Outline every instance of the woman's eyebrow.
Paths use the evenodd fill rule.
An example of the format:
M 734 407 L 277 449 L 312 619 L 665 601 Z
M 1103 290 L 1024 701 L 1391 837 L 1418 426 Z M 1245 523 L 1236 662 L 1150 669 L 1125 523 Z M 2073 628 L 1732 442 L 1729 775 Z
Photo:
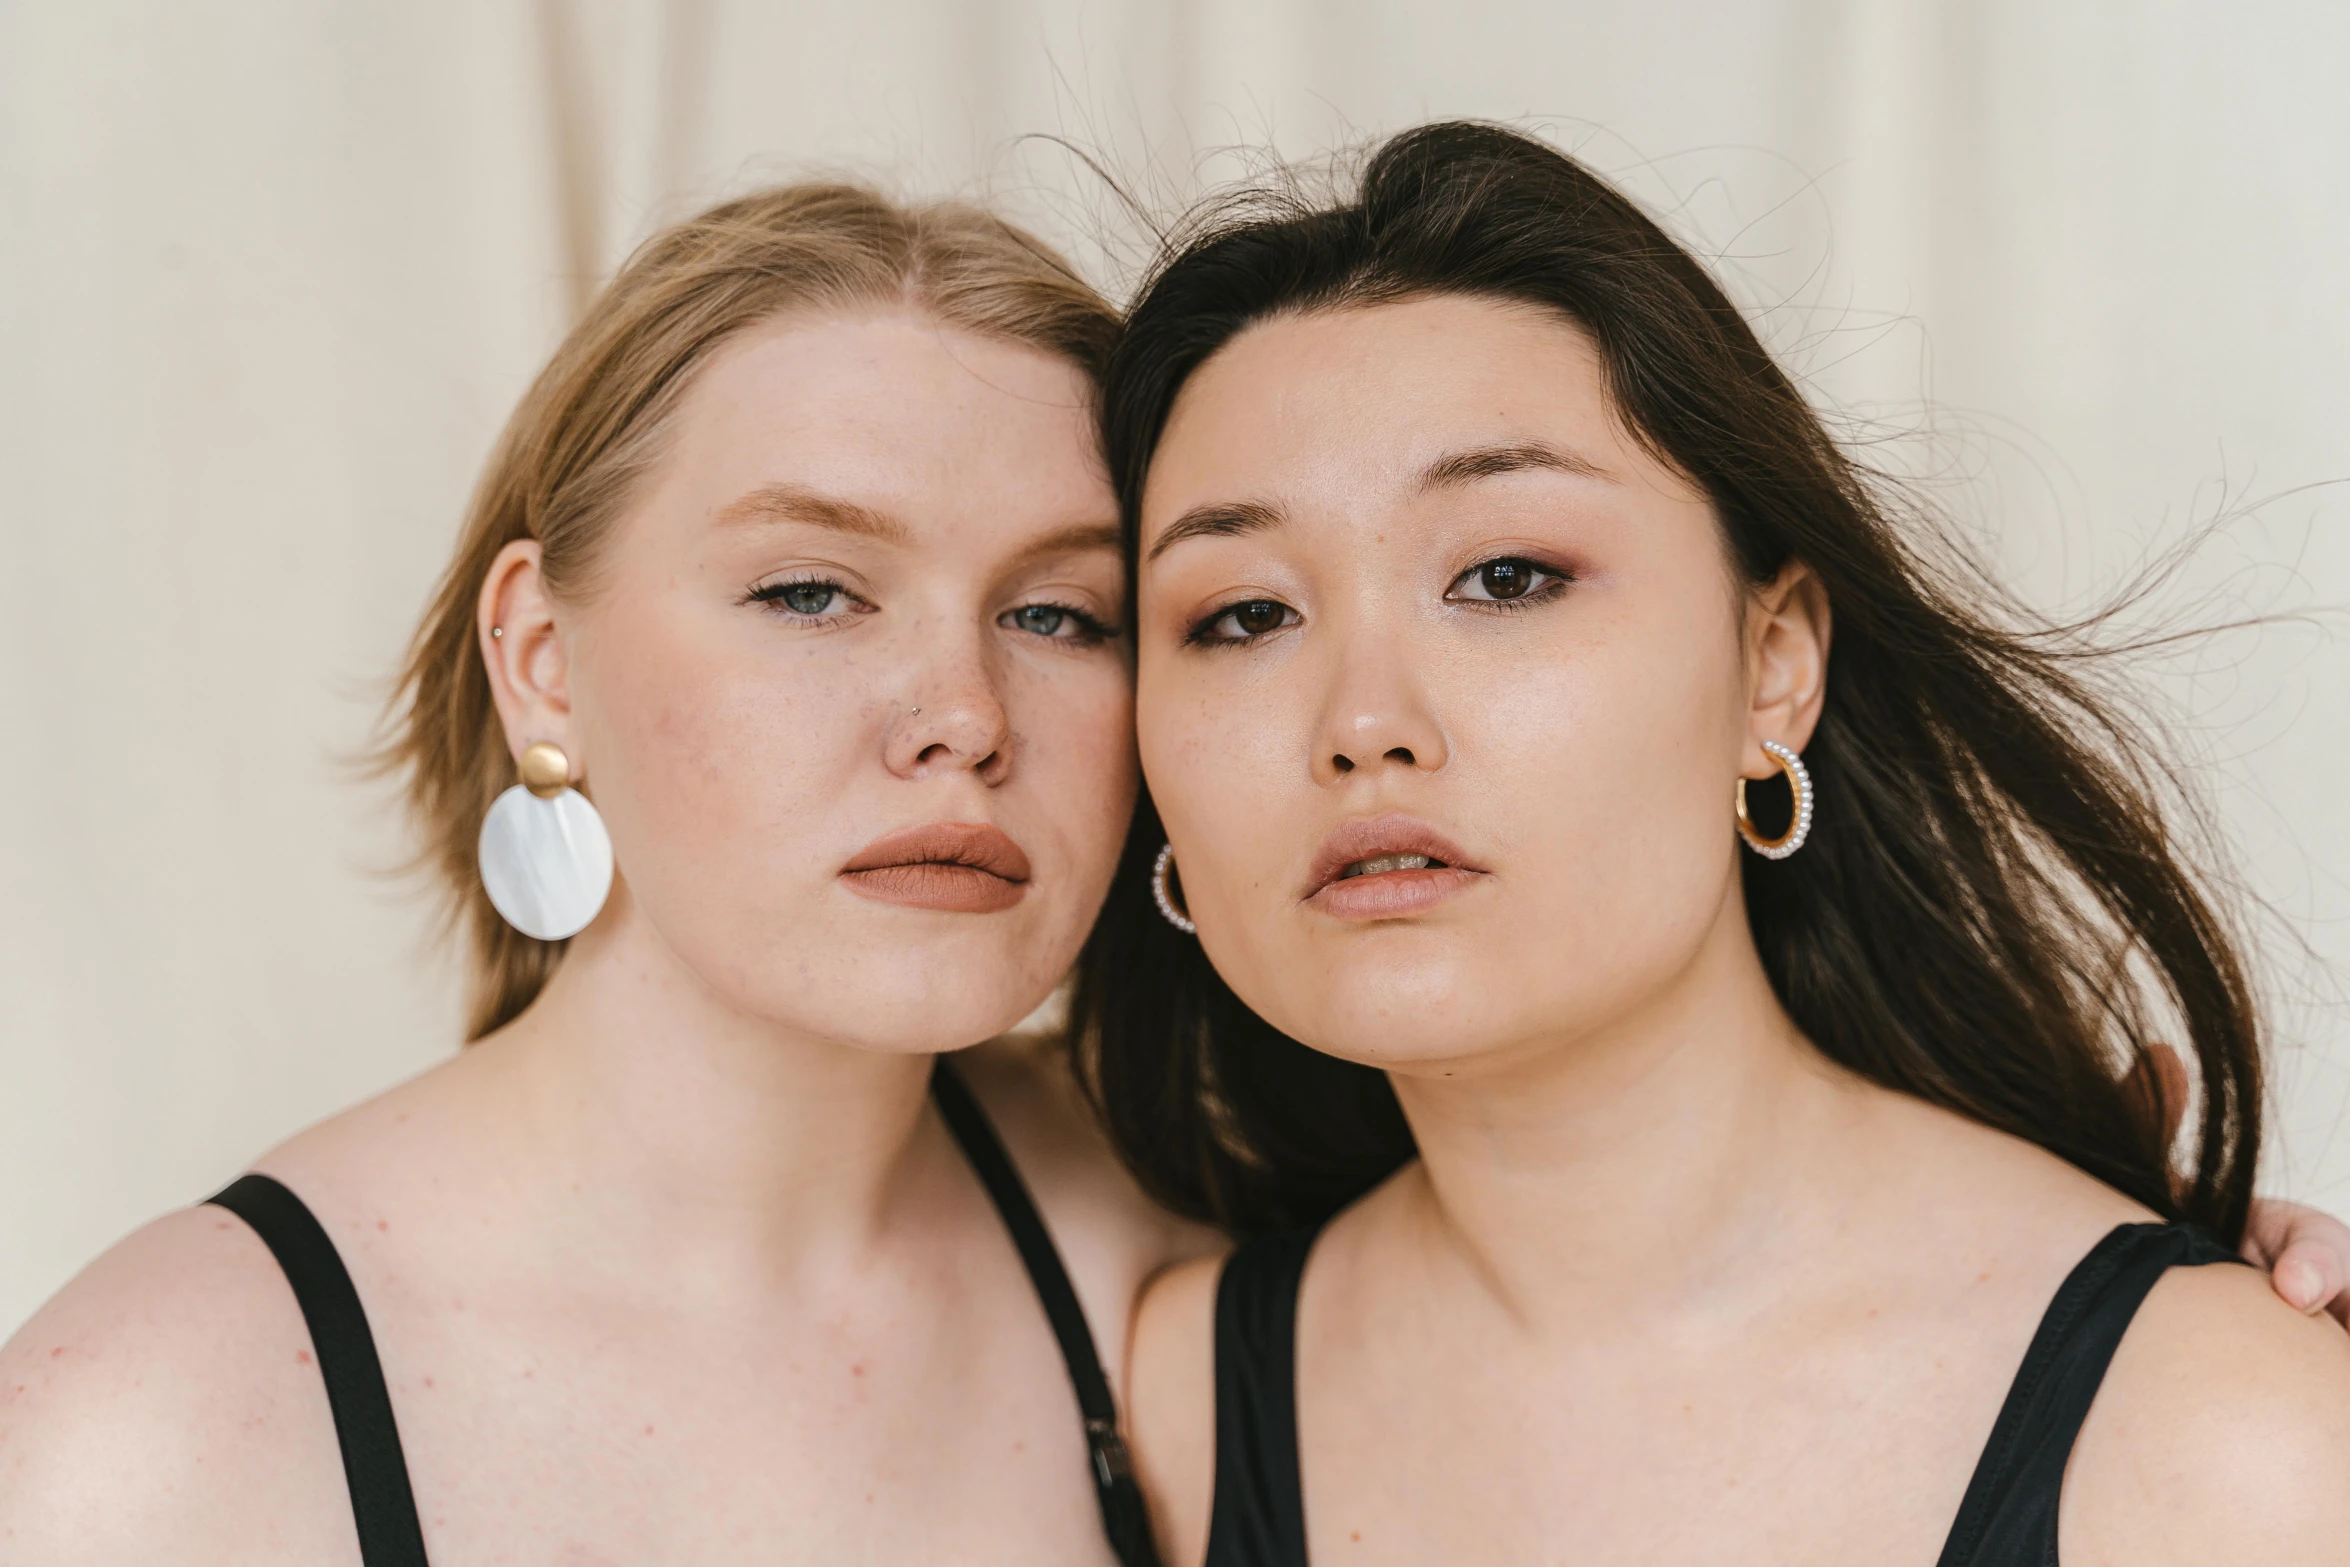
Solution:
M 1443 456 L 1428 466 L 1420 476 L 1421 491 L 1458 485 L 1479 478 L 1529 470 L 1548 470 L 1613 482 L 1614 476 L 1582 456 L 1541 442 L 1521 442 L 1473 448 Z
M 784 522 L 814 526 L 897 544 L 909 542 L 910 532 L 902 521 L 876 509 L 794 485 L 778 484 L 754 490 L 721 508 L 713 520 L 722 526 Z
M 1154 561 L 1175 544 L 1194 537 L 1237 536 L 1278 528 L 1286 523 L 1288 517 L 1278 506 L 1255 502 L 1220 502 L 1195 506 L 1178 517 L 1151 545 L 1145 561 Z
M 1013 564 L 1017 566 L 1039 559 L 1094 550 L 1118 551 L 1122 542 L 1119 527 L 1113 520 L 1096 523 L 1081 523 L 1058 529 L 1022 547 L 1015 556 Z

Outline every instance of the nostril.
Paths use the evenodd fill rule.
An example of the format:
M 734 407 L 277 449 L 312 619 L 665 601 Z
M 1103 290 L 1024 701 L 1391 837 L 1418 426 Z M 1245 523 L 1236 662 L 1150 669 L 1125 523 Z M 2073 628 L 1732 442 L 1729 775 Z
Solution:
M 1349 757 L 1341 754 L 1333 756 L 1333 764 L 1336 771 L 1340 773 L 1347 773 L 1354 770 L 1355 765 Z
M 1416 765 L 1415 757 L 1410 749 L 1406 747 L 1397 747 L 1389 750 L 1386 754 L 1385 759 L 1399 762 L 1407 766 Z

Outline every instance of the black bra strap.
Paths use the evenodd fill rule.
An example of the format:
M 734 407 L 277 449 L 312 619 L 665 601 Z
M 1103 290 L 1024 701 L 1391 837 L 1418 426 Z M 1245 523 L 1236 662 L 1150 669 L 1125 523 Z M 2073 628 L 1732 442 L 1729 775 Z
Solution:
M 248 1173 L 208 1201 L 240 1217 L 272 1251 L 302 1309 L 332 1411 L 365 1567 L 428 1567 L 419 1520 L 386 1384 L 362 1303 L 334 1245 L 312 1213 L 292 1191 L 268 1176 Z
M 1159 1567 L 1144 1502 L 1119 1428 L 1114 1400 L 1084 1315 L 1054 1243 L 1026 1187 L 977 1101 L 942 1056 L 934 1069 L 931 1090 L 938 1109 L 1009 1230 L 1041 1302 L 1068 1369 L 1084 1423 L 1105 1530 L 1121 1567 Z

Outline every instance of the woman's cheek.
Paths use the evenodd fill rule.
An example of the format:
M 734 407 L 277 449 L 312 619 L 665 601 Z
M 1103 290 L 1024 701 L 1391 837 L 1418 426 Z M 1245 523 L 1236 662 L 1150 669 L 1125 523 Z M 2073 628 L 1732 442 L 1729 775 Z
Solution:
M 1126 836 L 1140 784 L 1133 690 L 1120 665 L 1113 680 L 1103 683 L 1090 702 L 1069 704 L 1073 716 L 1080 718 L 1068 743 L 1077 765 L 1065 770 L 1068 786 L 1063 800 L 1067 820 L 1090 825 L 1086 838 L 1088 858 L 1099 862 L 1099 885 L 1105 893 Z

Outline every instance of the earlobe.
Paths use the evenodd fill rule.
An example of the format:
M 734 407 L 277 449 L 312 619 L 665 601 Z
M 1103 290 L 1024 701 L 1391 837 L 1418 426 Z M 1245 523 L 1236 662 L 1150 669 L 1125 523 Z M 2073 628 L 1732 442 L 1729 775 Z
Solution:
M 550 741 L 576 753 L 570 735 L 567 657 L 541 571 L 541 545 L 535 540 L 518 540 L 507 545 L 495 559 L 482 585 L 477 614 L 477 637 L 495 703 L 511 752 L 518 757 L 533 742 Z

